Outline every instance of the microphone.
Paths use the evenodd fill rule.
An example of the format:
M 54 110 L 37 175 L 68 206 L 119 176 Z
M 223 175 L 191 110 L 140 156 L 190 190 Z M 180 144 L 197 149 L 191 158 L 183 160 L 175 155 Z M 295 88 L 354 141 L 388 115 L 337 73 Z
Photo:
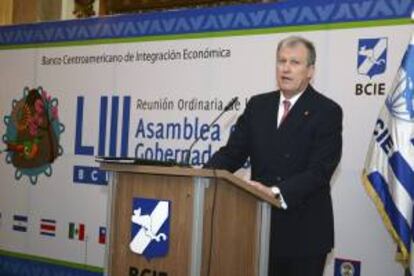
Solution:
M 224 113 L 231 109 L 233 105 L 237 102 L 238 98 L 237 96 L 231 99 L 231 100 L 218 115 L 213 121 L 209 124 L 207 129 L 209 130 L 213 124 L 215 124 L 221 117 Z M 201 134 L 191 145 L 189 148 L 188 152 L 185 156 L 185 158 L 183 162 L 182 163 L 183 166 L 190 167 L 190 158 L 192 149 L 196 143 L 200 140 L 201 136 Z

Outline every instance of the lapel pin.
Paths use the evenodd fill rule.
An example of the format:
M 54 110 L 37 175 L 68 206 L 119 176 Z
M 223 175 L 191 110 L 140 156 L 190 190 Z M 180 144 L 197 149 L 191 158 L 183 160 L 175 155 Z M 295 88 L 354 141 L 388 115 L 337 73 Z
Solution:
M 307 116 L 311 113 L 309 111 L 305 111 L 304 114 L 306 116 Z

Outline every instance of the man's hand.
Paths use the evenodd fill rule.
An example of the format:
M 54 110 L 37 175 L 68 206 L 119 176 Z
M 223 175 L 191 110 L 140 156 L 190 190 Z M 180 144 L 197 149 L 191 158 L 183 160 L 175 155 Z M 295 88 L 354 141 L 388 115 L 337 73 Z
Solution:
M 276 195 L 273 191 L 272 193 L 272 188 L 265 185 L 260 182 L 252 180 L 248 180 L 247 183 L 265 193 L 272 197 L 276 198 L 278 202 L 279 207 L 283 209 L 287 209 L 287 205 L 280 192 L 280 190 Z
M 266 186 L 260 182 L 252 180 L 248 180 L 247 182 L 252 186 L 255 187 L 265 193 L 272 197 L 276 197 L 275 196 L 271 190 L 271 188 Z

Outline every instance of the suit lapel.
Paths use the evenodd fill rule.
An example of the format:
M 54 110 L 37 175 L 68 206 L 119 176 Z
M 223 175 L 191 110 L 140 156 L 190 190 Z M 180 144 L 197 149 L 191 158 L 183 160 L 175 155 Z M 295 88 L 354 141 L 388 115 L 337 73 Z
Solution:
M 277 121 L 278 111 L 280 96 L 280 92 L 278 91 L 273 91 L 268 98 L 264 105 L 261 106 L 261 111 L 265 113 L 266 115 L 262 117 L 264 118 L 262 122 L 266 127 L 269 127 L 269 131 L 271 129 L 277 129 Z
M 287 134 L 307 122 L 308 118 L 311 116 L 312 112 L 311 107 L 312 97 L 314 92 L 310 85 L 307 89 L 306 89 L 292 108 L 285 119 L 279 127 L 280 132 L 287 133 Z M 280 101 L 280 96 L 279 99 Z

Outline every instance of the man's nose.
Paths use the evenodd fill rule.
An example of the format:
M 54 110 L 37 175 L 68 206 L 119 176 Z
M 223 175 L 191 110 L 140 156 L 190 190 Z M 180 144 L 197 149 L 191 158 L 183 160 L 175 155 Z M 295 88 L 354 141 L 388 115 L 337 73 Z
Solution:
M 286 62 L 282 64 L 282 72 L 289 72 L 291 70 L 291 66 L 289 62 Z

